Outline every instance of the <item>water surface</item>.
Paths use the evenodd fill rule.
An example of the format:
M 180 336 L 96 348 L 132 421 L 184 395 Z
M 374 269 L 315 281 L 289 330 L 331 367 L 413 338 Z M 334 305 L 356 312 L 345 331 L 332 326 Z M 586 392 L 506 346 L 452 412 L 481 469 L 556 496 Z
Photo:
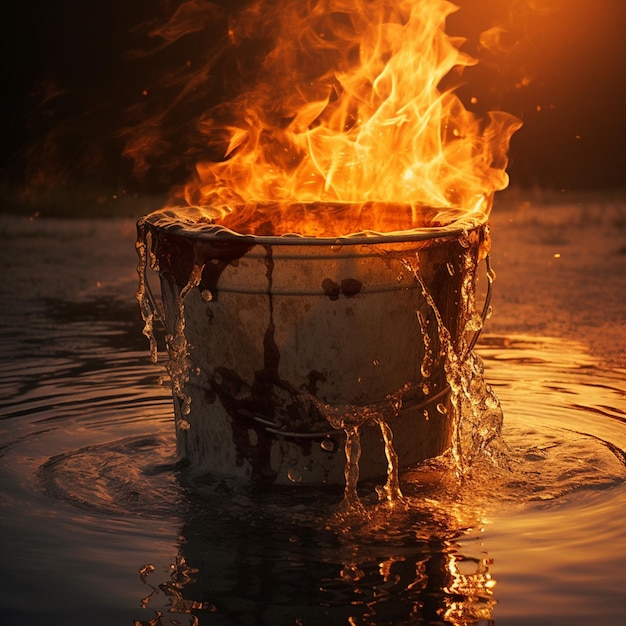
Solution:
M 408 511 L 379 510 L 371 503 L 372 522 L 365 524 L 333 517 L 342 492 L 291 489 L 261 490 L 223 480 L 194 480 L 176 463 L 171 402 L 167 386 L 158 384 L 163 368 L 151 365 L 135 299 L 134 225 L 131 220 L 67 221 L 1 219 L 3 269 L 0 365 L 0 614 L 3 623 L 28 624 L 271 624 L 621 624 L 626 610 L 626 533 L 622 519 L 626 500 L 626 375 L 618 359 L 603 365 L 597 355 L 590 356 L 579 334 L 553 339 L 519 322 L 526 334 L 486 331 L 477 347 L 486 364 L 486 374 L 504 407 L 503 468 L 481 464 L 467 484 L 459 487 L 435 463 L 403 473 L 401 485 L 411 504 Z M 362 486 L 368 504 L 373 485 Z M 612 322 L 600 309 L 598 323 Z

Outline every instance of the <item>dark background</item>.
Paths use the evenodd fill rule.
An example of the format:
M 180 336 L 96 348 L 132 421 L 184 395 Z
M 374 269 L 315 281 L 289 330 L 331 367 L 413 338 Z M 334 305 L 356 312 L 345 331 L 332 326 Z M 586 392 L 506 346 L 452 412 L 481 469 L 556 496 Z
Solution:
M 95 200 L 103 212 L 114 211 L 121 198 L 159 197 L 186 177 L 193 160 L 170 169 L 174 153 L 184 153 L 186 146 L 178 145 L 174 119 L 170 139 L 139 174 L 122 154 L 130 126 L 168 100 L 167 90 L 159 87 L 164 75 L 186 72 L 223 33 L 225 22 L 221 17 L 211 17 L 199 32 L 185 37 L 168 49 L 142 58 L 128 54 L 155 45 L 145 33 L 181 4 L 172 0 L 57 0 L 53 2 L 25 0 L 2 4 L 2 76 L 5 126 L 1 148 L 1 180 L 5 210 L 24 205 L 54 212 Z M 467 106 L 480 112 L 498 108 L 522 118 L 525 127 L 513 138 L 509 170 L 512 187 L 523 190 L 544 189 L 570 193 L 594 191 L 620 193 L 625 189 L 626 155 L 626 1 L 616 0 L 458 0 L 461 9 L 448 20 L 448 32 L 469 38 L 464 48 L 482 62 L 466 71 L 460 93 Z M 494 55 L 478 46 L 480 32 L 496 24 L 506 28 L 505 49 Z M 229 10 L 243 2 L 221 2 Z

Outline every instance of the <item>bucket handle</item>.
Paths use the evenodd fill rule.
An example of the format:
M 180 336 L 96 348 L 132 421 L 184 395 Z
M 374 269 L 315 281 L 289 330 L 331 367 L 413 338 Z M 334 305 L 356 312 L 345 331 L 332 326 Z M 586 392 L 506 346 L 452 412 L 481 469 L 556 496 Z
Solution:
M 254 422 L 264 428 L 266 432 L 280 438 L 298 440 L 320 440 L 336 436 L 345 436 L 345 431 L 342 429 L 333 429 L 324 431 L 310 432 L 298 432 L 285 430 L 278 421 L 274 421 L 249 411 L 241 410 L 237 413 L 242 417 Z M 425 398 L 419 403 L 410 405 L 410 409 L 417 412 L 442 399 L 450 392 L 450 386 L 446 384 L 440 391 L 433 395 Z M 385 403 L 380 403 L 381 405 L 388 405 Z

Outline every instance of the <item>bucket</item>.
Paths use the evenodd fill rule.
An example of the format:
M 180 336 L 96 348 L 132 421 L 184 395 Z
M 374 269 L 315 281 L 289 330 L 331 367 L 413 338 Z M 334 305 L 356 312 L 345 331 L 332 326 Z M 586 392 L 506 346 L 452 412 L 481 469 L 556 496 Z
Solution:
M 179 357 L 174 357 L 170 338 L 170 367 L 183 374 L 174 401 L 178 453 L 194 470 L 264 483 L 316 485 L 344 483 L 345 433 L 331 424 L 329 414 L 382 415 L 393 431 L 393 444 L 401 468 L 441 454 L 451 445 L 452 411 L 440 342 L 440 322 L 445 325 L 452 342 L 461 346 L 465 338 L 462 290 L 475 287 L 475 271 L 486 228 L 484 224 L 469 229 L 459 226 L 420 229 L 392 234 L 369 234 L 336 238 L 288 236 L 246 236 L 212 226 L 196 227 L 160 219 L 157 212 L 140 220 L 140 232 L 150 239 L 152 264 L 159 271 L 163 309 L 159 314 L 170 337 L 178 337 Z M 366 419 L 361 429 L 360 479 L 386 476 L 388 465 L 381 429 L 374 418 Z

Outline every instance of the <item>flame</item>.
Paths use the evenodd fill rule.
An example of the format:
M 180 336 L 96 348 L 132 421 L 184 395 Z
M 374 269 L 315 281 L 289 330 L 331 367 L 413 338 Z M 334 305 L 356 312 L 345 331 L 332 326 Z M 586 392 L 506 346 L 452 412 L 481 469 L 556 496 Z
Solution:
M 487 217 L 494 192 L 507 187 L 507 153 L 511 136 L 522 125 L 512 115 L 494 111 L 482 119 L 466 109 L 453 88 L 443 86 L 475 61 L 461 50 L 464 40 L 446 35 L 446 18 L 458 8 L 445 0 L 257 0 L 230 19 L 227 44 L 242 74 L 242 85 L 231 101 L 210 108 L 200 119 L 198 131 L 208 145 L 223 142 L 221 159 L 197 161 L 193 178 L 173 195 L 172 206 L 185 205 L 240 232 L 257 233 L 258 229 L 314 235 L 369 229 L 379 232 L 449 222 L 466 215 Z M 174 17 L 178 23 L 186 11 L 179 9 Z

